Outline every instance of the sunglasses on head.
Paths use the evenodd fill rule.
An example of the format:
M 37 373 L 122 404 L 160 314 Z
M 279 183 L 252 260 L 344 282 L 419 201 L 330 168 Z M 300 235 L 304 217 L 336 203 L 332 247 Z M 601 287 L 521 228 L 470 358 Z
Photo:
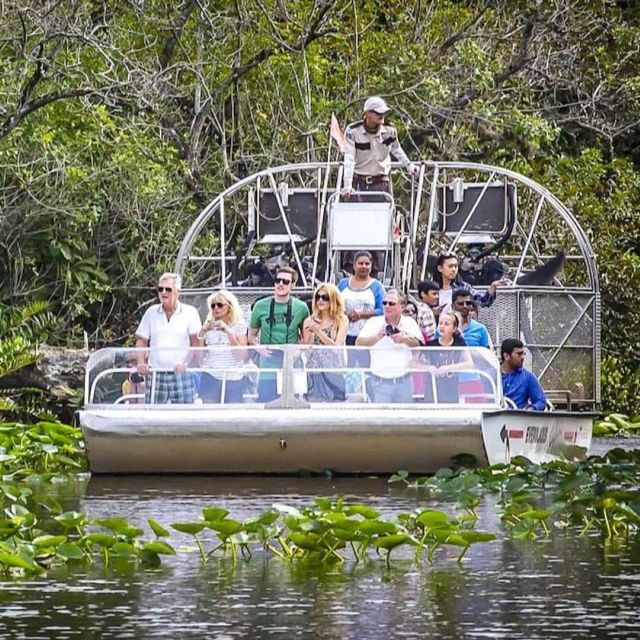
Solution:
M 329 302 L 330 300 L 330 296 L 327 294 L 323 294 L 319 293 L 315 295 L 315 300 L 318 301 L 322 301 Z
M 228 304 L 224 302 L 212 302 L 211 304 L 211 308 L 213 309 L 220 308 L 224 308 Z
M 274 281 L 276 283 L 274 284 L 279 284 L 290 285 L 292 281 L 292 280 L 284 278 L 276 277 Z
M 168 287 L 158 286 L 157 289 L 158 293 L 167 292 L 165 293 L 170 293 L 174 290 L 173 289 L 172 287 Z
M 383 301 L 383 306 L 390 306 L 392 307 L 397 305 L 399 303 L 392 301 Z

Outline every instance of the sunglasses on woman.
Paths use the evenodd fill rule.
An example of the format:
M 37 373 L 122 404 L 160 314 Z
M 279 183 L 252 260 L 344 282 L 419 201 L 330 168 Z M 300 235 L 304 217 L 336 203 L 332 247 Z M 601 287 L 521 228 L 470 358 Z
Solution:
M 403 315 L 416 315 L 416 310 L 412 308 L 405 308 L 403 311 Z
M 164 293 L 162 292 L 170 293 L 174 290 L 173 289 L 172 287 L 168 287 L 158 286 L 157 289 L 158 293 Z
M 315 300 L 318 301 L 322 301 L 329 302 L 330 300 L 330 296 L 327 294 L 320 294 L 320 293 L 315 295 Z
M 223 302 L 212 302 L 211 304 L 211 308 L 214 309 L 221 309 L 227 306 L 227 303 Z

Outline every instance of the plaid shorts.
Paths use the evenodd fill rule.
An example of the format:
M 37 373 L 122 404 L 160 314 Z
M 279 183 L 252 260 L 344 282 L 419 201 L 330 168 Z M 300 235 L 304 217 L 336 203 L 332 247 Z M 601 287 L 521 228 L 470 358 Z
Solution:
M 145 404 L 164 404 L 168 403 L 177 404 L 191 404 L 194 402 L 195 390 L 192 374 L 188 372 L 156 372 L 149 375 L 147 381 L 145 392 Z M 152 388 L 154 392 L 152 399 Z

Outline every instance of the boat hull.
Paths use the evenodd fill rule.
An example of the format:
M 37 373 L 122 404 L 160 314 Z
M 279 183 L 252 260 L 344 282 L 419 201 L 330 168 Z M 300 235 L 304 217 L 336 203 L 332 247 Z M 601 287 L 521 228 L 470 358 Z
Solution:
M 524 442 L 520 451 L 513 436 L 505 443 L 499 434 L 505 428 L 516 433 L 520 422 L 533 414 L 525 412 L 471 410 L 467 408 L 416 410 L 380 405 L 354 408 L 336 407 L 294 409 L 194 408 L 89 408 L 79 412 L 92 472 L 124 474 L 147 473 L 289 474 L 300 473 L 393 473 L 401 469 L 413 473 L 429 473 L 448 465 L 460 454 L 469 454 L 482 466 L 505 460 L 505 455 L 523 454 L 531 457 L 537 447 L 544 456 L 550 455 L 551 445 L 542 452 L 541 444 Z M 554 439 L 563 427 L 552 427 L 559 419 L 551 414 L 538 414 L 536 420 L 547 425 L 546 435 Z M 584 433 L 590 437 L 590 418 L 584 415 Z

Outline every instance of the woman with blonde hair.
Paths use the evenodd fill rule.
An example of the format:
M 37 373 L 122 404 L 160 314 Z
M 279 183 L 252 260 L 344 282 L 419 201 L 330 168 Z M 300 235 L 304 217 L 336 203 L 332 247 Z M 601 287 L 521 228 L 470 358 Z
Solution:
M 333 349 L 311 349 L 307 361 L 307 368 L 323 370 L 309 374 L 307 399 L 311 401 L 341 401 L 345 400 L 344 378 L 341 373 L 326 370 L 339 369 L 344 366 L 343 347 L 346 340 L 347 329 L 349 321 L 345 313 L 343 300 L 337 288 L 330 283 L 323 283 L 317 287 L 312 300 L 312 314 L 303 323 L 302 343 L 327 347 L 337 347 Z
M 238 403 L 243 401 L 245 382 L 242 370 L 234 371 L 241 368 L 244 363 L 245 353 L 239 347 L 247 346 L 247 325 L 244 320 L 242 311 L 236 296 L 227 290 L 220 290 L 211 294 L 207 300 L 208 315 L 198 336 L 200 346 L 206 345 L 208 347 L 203 360 L 203 367 L 212 369 L 202 374 L 200 389 L 200 396 L 205 403 L 221 403 L 223 385 L 225 389 L 224 403 Z

